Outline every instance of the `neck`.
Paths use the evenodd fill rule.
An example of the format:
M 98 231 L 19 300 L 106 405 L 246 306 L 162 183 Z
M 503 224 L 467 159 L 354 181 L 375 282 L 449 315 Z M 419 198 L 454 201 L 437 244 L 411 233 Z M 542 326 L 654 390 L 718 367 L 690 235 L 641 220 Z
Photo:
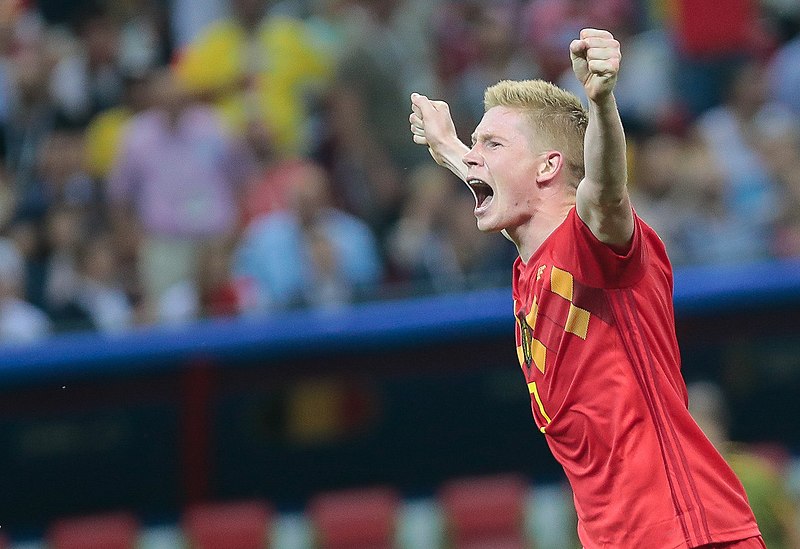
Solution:
M 549 208 L 537 211 L 527 223 L 506 231 L 508 236 L 516 245 L 519 255 L 523 262 L 527 262 L 556 228 L 562 223 L 574 206 L 574 200 L 557 204 Z

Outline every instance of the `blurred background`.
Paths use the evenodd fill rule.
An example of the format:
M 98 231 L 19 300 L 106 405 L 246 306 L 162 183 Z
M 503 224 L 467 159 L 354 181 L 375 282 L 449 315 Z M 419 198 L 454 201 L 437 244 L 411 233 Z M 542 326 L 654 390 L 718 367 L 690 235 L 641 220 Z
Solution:
M 677 328 L 693 412 L 744 481 L 770 548 L 800 548 L 800 107 L 800 2 L 784 0 L 1 0 L 0 13 L 0 547 L 259 547 L 577 547 L 571 495 L 530 415 L 530 403 L 516 366 L 510 284 L 514 247 L 499 235 L 481 235 L 475 227 L 472 195 L 409 139 L 410 92 L 448 100 L 459 132 L 466 141 L 482 115 L 483 88 L 503 78 L 545 78 L 581 94 L 569 66 L 568 43 L 586 26 L 610 29 L 623 44 L 623 66 L 616 93 L 628 137 L 630 184 L 637 212 L 663 237 L 674 264 Z

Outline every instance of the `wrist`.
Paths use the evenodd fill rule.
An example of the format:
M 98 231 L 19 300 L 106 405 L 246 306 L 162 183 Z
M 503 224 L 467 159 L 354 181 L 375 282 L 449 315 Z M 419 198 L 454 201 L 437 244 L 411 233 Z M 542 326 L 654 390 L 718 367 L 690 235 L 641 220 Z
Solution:
M 608 91 L 608 92 L 597 94 L 592 97 L 589 97 L 589 109 L 598 111 L 600 113 L 611 112 L 617 110 L 617 105 L 613 91 Z
M 436 148 L 437 153 L 444 159 L 453 163 L 461 163 L 463 156 L 468 152 L 469 148 L 455 136 L 454 136 L 446 141 L 440 142 Z

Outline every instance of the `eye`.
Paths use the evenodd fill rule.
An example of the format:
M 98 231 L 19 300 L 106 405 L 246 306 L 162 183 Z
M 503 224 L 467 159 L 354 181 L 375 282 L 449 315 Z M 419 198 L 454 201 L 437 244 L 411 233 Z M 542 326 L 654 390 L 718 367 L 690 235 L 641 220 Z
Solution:
M 501 145 L 499 142 L 495 141 L 490 141 L 488 142 L 487 143 L 487 148 L 491 149 L 495 149 L 501 146 Z

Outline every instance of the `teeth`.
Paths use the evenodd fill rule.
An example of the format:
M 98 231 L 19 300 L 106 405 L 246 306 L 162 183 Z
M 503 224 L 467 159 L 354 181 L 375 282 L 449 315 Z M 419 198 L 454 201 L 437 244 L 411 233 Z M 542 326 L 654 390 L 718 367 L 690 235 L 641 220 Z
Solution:
M 468 181 L 468 185 L 474 190 L 477 189 L 487 190 L 489 192 L 493 192 L 490 186 L 485 182 L 481 180 L 477 179 L 472 179 Z
M 488 205 L 488 204 L 492 199 L 494 194 L 494 190 L 489 184 L 482 180 L 477 178 L 470 178 L 465 181 L 475 197 L 476 205 L 476 209 L 479 209 Z

